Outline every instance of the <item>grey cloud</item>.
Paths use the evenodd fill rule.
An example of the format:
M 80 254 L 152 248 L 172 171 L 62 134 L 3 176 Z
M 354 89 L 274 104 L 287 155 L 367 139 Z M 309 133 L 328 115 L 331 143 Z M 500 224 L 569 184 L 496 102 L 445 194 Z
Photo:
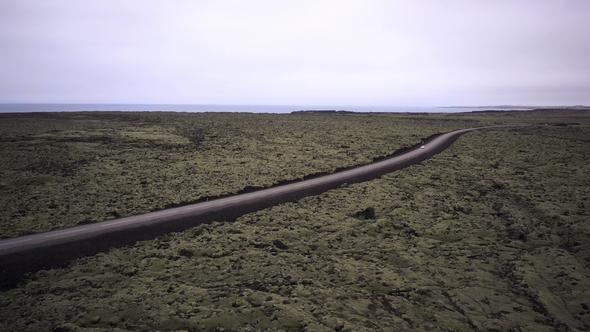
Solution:
M 590 104 L 590 98 L 587 94 L 590 44 L 590 2 L 583 0 L 543 2 L 529 0 L 488 2 L 460 0 L 439 1 L 307 1 L 288 2 L 266 1 L 49 1 L 25 1 L 0 3 L 0 90 L 0 102 L 84 102 L 264 104 L 330 104 L 433 105 L 495 103 Z

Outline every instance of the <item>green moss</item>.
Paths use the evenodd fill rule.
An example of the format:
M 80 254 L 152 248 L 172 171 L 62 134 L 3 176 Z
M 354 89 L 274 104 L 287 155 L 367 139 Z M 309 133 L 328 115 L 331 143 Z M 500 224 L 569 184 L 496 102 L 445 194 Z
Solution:
M 54 178 L 50 176 L 32 176 L 30 177 L 16 180 L 9 182 L 9 186 L 14 187 L 33 187 L 43 185 L 51 182 L 55 179 Z
M 50 330 L 55 327 L 77 329 L 147 331 L 224 329 L 242 331 L 285 330 L 331 331 L 390 330 L 523 330 L 584 330 L 590 323 L 588 271 L 588 188 L 590 155 L 585 142 L 590 135 L 589 120 L 575 119 L 584 125 L 573 127 L 531 127 L 471 133 L 462 137 L 443 153 L 412 167 L 366 182 L 347 186 L 243 216 L 234 223 L 214 223 L 78 260 L 66 268 L 36 272 L 19 286 L 0 295 L 0 319 L 11 330 Z M 283 147 L 298 146 L 296 134 L 256 136 L 256 131 L 215 117 L 207 128 L 226 126 L 246 137 L 263 141 L 256 149 Z M 311 125 L 302 117 L 284 124 L 307 123 L 307 127 L 293 127 L 311 137 L 331 120 L 337 129 L 367 120 L 366 126 L 379 126 L 367 116 L 346 120 L 317 117 Z M 469 125 L 464 115 L 441 115 L 422 123 L 413 119 L 425 131 L 439 129 L 433 120 L 450 119 L 443 126 Z M 213 129 L 208 129 L 198 150 L 221 141 Z M 281 117 L 244 118 L 240 120 L 280 123 Z M 358 212 L 374 207 L 376 219 L 356 217 Z M 143 172 L 146 190 L 160 183 Z M 547 121 L 541 117 L 527 118 L 520 114 L 518 120 L 530 123 Z M 83 167 L 84 178 L 90 181 L 94 173 Z M 485 115 L 479 123 L 490 123 L 498 119 Z M 175 160 L 188 152 L 164 155 Z M 166 133 L 178 135 L 172 126 Z M 233 164 L 229 157 L 220 163 Z M 396 121 L 410 121 L 401 115 Z M 332 144 L 328 138 L 322 148 Z

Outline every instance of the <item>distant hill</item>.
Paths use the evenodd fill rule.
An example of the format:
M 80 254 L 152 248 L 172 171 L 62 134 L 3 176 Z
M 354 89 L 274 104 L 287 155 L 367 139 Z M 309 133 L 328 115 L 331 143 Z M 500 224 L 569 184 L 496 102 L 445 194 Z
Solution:
M 294 111 L 290 113 L 292 114 L 353 114 L 356 112 L 341 110 L 301 110 L 299 111 Z
M 469 108 L 474 109 L 472 108 L 491 109 L 522 109 L 534 110 L 543 109 L 590 109 L 590 106 L 581 105 L 565 106 L 534 106 L 512 105 L 490 105 L 486 106 L 444 106 L 438 108 Z

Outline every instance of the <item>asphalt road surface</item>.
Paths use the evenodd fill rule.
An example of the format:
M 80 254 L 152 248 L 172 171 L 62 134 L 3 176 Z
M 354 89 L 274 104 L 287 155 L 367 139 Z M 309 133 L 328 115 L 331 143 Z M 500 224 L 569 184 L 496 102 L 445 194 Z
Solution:
M 244 214 L 282 203 L 299 199 L 335 188 L 347 183 L 356 183 L 372 179 L 419 162 L 441 152 L 453 143 L 462 134 L 476 130 L 501 127 L 502 126 L 463 129 L 439 135 L 408 151 L 388 159 L 324 176 L 260 190 L 199 203 L 133 216 L 9 239 L 0 240 L 0 289 L 24 273 L 63 265 L 75 258 L 97 253 L 111 248 L 132 244 L 136 241 L 150 239 L 168 232 L 181 231 L 202 223 L 225 220 L 230 221 Z

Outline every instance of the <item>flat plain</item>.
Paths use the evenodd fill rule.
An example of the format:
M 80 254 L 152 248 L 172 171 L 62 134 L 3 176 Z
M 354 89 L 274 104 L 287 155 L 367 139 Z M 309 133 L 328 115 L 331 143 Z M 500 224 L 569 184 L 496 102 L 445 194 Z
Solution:
M 492 124 L 521 124 L 517 127 L 466 133 L 446 151 L 419 164 L 370 181 L 351 185 L 246 215 L 231 223 L 219 221 L 77 260 L 65 268 L 41 271 L 27 276 L 17 287 L 0 293 L 0 329 L 8 331 L 225 331 L 369 331 L 392 330 L 471 331 L 579 331 L 590 330 L 590 249 L 589 244 L 590 113 L 582 111 L 553 111 L 446 114 L 218 114 L 86 112 L 82 113 L 0 114 L 1 237 L 11 237 L 156 210 L 169 206 L 235 193 L 250 187 L 265 187 L 284 181 L 370 162 L 439 132 Z

